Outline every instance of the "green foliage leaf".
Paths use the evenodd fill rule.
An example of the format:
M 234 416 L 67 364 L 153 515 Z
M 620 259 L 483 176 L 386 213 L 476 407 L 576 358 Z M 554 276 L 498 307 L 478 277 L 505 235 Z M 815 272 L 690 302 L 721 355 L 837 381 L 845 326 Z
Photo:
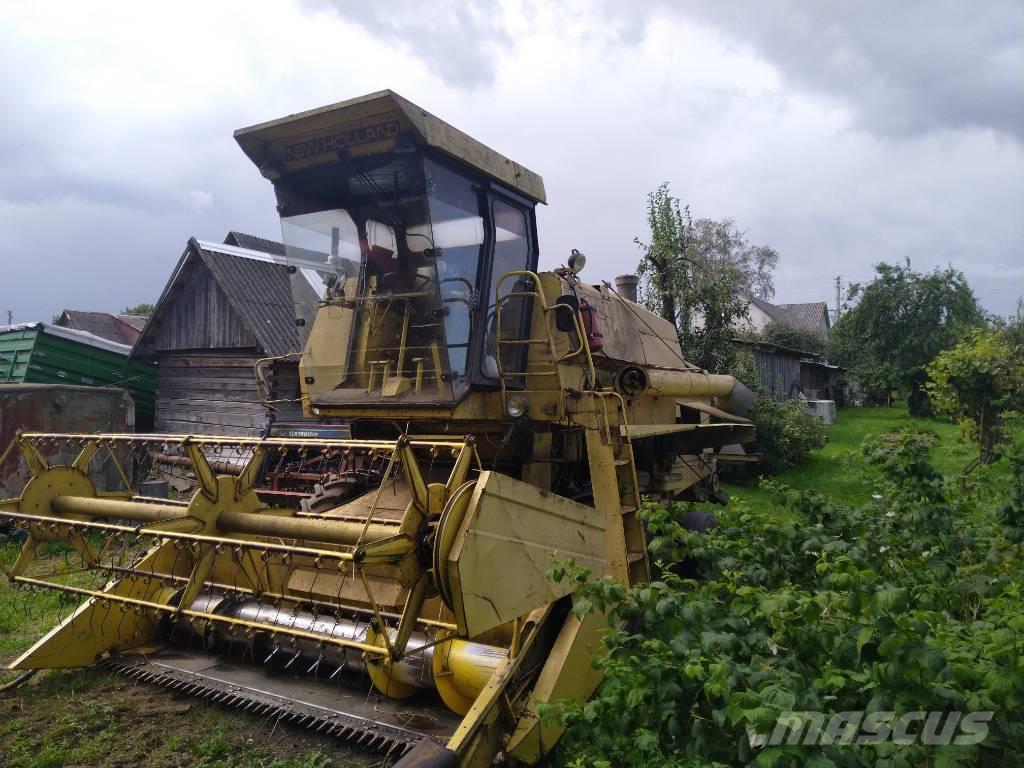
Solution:
M 1006 764 L 1024 761 L 1024 721 L 996 716 L 984 746 L 942 748 L 926 753 L 922 745 L 866 744 L 855 747 L 755 747 L 757 735 L 771 734 L 781 714 L 797 711 L 845 712 L 974 711 L 1017 712 L 1024 708 L 1024 578 L 1017 530 L 1024 530 L 1024 448 L 1008 448 L 1009 479 L 997 492 L 947 481 L 929 460 L 935 437 L 922 431 L 906 430 L 867 440 L 860 457 L 879 498 L 852 509 L 818 494 L 766 483 L 781 507 L 775 515 L 730 506 L 716 513 L 720 527 L 703 536 L 681 526 L 688 506 L 645 504 L 640 513 L 660 554 L 654 582 L 627 589 L 610 579 L 583 579 L 572 564 L 561 566 L 576 586 L 576 612 L 604 604 L 611 619 L 603 653 L 594 658 L 605 679 L 592 702 L 563 702 L 540 709 L 541 715 L 569 726 L 561 747 L 564 765 L 687 768 L 700 765 L 861 768 L 866 765 L 982 765 L 994 753 Z M 680 578 L 674 569 L 681 558 L 701 568 L 702 580 Z

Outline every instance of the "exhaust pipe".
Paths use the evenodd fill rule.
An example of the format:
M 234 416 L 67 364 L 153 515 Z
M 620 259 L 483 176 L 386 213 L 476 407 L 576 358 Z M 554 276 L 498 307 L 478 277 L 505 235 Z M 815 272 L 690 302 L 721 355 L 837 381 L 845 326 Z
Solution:
M 615 289 L 619 296 L 632 302 L 637 304 L 638 298 L 638 290 L 639 276 L 632 274 L 616 276 L 614 280 Z

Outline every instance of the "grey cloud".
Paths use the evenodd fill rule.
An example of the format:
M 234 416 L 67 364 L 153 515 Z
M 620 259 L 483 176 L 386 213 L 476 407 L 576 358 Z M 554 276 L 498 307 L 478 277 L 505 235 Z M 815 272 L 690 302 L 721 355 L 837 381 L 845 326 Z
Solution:
M 516 33 L 509 31 L 500 0 L 438 0 L 434 2 L 419 0 L 395 0 L 379 3 L 352 3 L 345 0 L 303 0 L 303 5 L 311 10 L 329 9 L 345 20 L 359 25 L 373 36 L 410 51 L 440 75 L 447 84 L 474 89 L 491 84 L 495 77 L 497 53 L 510 50 L 516 45 Z M 628 5 L 612 4 L 605 14 L 599 5 L 592 10 L 585 6 L 551 3 L 546 0 L 524 0 L 521 9 L 526 20 L 527 35 L 534 18 L 542 13 L 556 19 L 564 34 L 566 46 L 573 44 L 572 22 L 592 14 L 601 21 L 599 32 L 596 26 L 589 29 L 607 49 L 617 45 L 636 46 L 642 42 L 648 19 Z
M 649 21 L 657 13 L 677 14 L 714 29 L 725 38 L 749 46 L 777 68 L 787 82 L 849 105 L 865 128 L 883 135 L 908 135 L 937 129 L 988 128 L 1024 141 L 1024 5 L 1014 0 L 992 0 L 981 5 L 949 0 L 892 3 L 888 1 L 819 3 L 778 0 L 774 2 L 641 0 L 628 4 L 607 0 L 597 6 L 609 43 L 632 46 L 640 44 Z M 495 51 L 514 44 L 497 0 L 470 4 L 454 0 L 426 4 L 419 0 L 399 0 L 387 3 L 348 3 L 341 0 L 305 0 L 312 9 L 328 8 L 374 35 L 412 51 L 451 84 L 466 87 L 486 86 L 495 77 Z M 547 7 L 548 12 L 571 20 L 572 9 Z M 540 7 L 526 3 L 527 14 Z
M 947 0 L 935 2 L 791 2 L 752 3 L 728 0 L 665 5 L 695 20 L 714 26 L 726 37 L 749 45 L 774 64 L 788 81 L 850 104 L 863 126 L 880 134 L 897 135 L 926 132 L 938 128 L 988 128 L 1024 141 L 1024 4 L 1013 0 L 970 3 Z
M 373 58 L 351 61 L 351 71 L 392 77 L 397 51 L 408 50 L 436 74 L 408 96 L 427 109 L 437 109 L 431 91 L 446 94 L 445 118 L 545 176 L 552 205 L 540 211 L 543 264 L 553 266 L 574 246 L 589 253 L 594 280 L 629 270 L 638 260 L 632 237 L 644 234 L 643 195 L 666 178 L 700 216 L 735 217 L 755 241 L 780 250 L 779 301 L 826 298 L 833 271 L 854 279 L 869 275 L 871 262 L 911 255 L 922 269 L 947 260 L 979 277 L 998 275 L 978 290 L 989 309 L 1011 311 L 1021 282 L 1019 209 L 1024 147 L 993 135 L 952 130 L 980 125 L 1018 138 L 1023 125 L 1019 58 L 1011 33 L 1021 14 L 1008 5 L 986 4 L 983 16 L 958 5 L 926 12 L 899 3 L 876 10 L 831 4 L 833 18 L 815 5 L 670 5 L 654 0 L 587 10 L 542 7 L 562 39 L 546 55 L 558 72 L 561 57 L 583 56 L 584 70 L 496 89 L 489 88 L 519 44 L 495 3 L 348 3 L 306 0 L 306 24 L 334 23 L 335 13 L 379 46 Z M 230 139 L 233 128 L 359 94 L 370 79 L 339 72 L 310 85 L 307 71 L 276 70 L 281 51 L 264 45 L 240 75 L 210 69 L 209 78 L 241 76 L 240 88 L 199 109 L 183 102 L 169 114 L 62 102 L 59 95 L 68 63 L 56 47 L 19 69 L 11 42 L 0 38 L 0 92 L 9 108 L 0 131 L 0 261 L 7 270 L 0 284 L 0 312 L 11 307 L 19 320 L 46 319 L 66 305 L 108 310 L 156 298 L 189 235 L 218 240 L 231 228 L 279 238 L 272 191 Z M 778 90 L 703 83 L 697 58 L 684 49 L 654 72 L 641 68 L 653 17 L 665 13 L 754 51 L 780 70 Z M 841 121 L 823 128 L 790 113 L 809 91 L 849 104 L 860 125 L 886 136 L 880 140 Z M 191 191 L 210 192 L 210 206 L 190 207 Z M 132 106 L 132 92 L 114 93 L 109 103 Z M 207 30 L 212 39 L 235 31 L 226 27 Z M 532 118 L 517 119 L 524 106 Z
M 495 73 L 494 48 L 509 46 L 512 41 L 503 24 L 500 3 L 496 0 L 485 0 L 472 4 L 455 0 L 427 3 L 420 0 L 397 0 L 385 3 L 351 3 L 344 0 L 306 0 L 305 5 L 315 11 L 328 7 L 345 20 L 359 24 L 371 35 L 410 50 L 436 71 L 449 83 L 470 87 L 485 85 L 492 81 Z M 360 66 L 372 66 L 373 62 L 360 62 Z

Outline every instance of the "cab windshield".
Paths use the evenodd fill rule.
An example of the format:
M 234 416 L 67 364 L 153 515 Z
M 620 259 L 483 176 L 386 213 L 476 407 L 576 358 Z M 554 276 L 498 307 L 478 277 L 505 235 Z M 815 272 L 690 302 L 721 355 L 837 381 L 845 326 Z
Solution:
M 393 161 L 344 176 L 325 177 L 315 198 L 336 201 L 337 207 L 292 215 L 282 215 L 282 230 L 298 316 L 308 330 L 319 311 L 342 313 L 344 333 L 328 342 L 341 345 L 343 362 L 333 389 L 318 398 L 327 404 L 347 404 L 384 400 L 404 403 L 449 401 L 459 399 L 469 387 L 470 346 L 480 300 L 479 267 L 486 235 L 478 189 L 467 179 L 430 160 Z M 310 180 L 304 180 L 304 192 L 308 193 Z

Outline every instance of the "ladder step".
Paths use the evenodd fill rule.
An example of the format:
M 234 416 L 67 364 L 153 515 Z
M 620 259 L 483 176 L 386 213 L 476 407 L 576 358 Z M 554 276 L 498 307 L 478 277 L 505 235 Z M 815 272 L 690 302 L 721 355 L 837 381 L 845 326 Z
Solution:
M 626 466 L 632 463 L 630 459 L 626 458 L 621 459 L 616 459 L 614 463 L 617 466 Z
M 621 512 L 623 515 L 636 513 L 637 507 L 633 506 L 621 506 Z
M 644 558 L 644 552 L 627 552 L 627 563 L 631 564 L 639 561 Z

